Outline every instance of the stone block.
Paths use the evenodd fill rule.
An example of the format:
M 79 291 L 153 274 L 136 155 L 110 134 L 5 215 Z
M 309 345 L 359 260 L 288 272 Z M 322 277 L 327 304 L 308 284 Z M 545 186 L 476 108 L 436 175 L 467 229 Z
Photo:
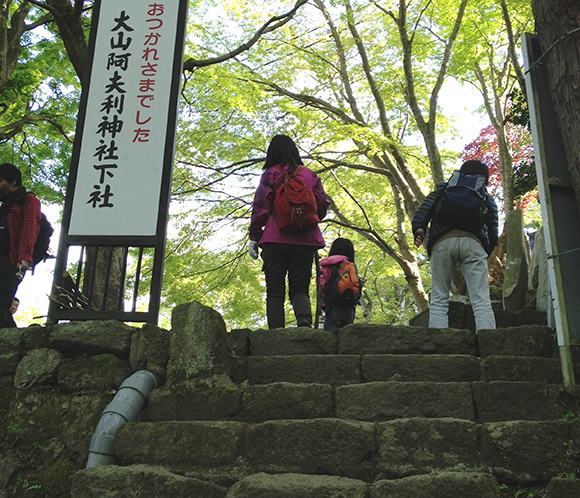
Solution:
M 480 380 L 480 370 L 479 361 L 475 356 L 461 355 L 442 355 L 435 354 L 431 355 L 364 355 L 361 362 L 363 380 L 368 382 L 379 381 L 397 381 L 466 382 Z
M 478 427 L 474 422 L 463 420 L 447 418 L 443 419 L 433 419 L 411 418 L 378 423 L 378 441 L 379 455 L 377 461 L 377 467 L 379 471 L 378 479 L 391 479 L 405 477 L 410 475 L 427 473 L 453 469 L 476 468 L 480 463 L 478 444 Z
M 257 356 L 290 355 L 321 354 L 332 354 L 336 352 L 336 340 L 334 335 L 324 330 L 299 327 L 294 328 L 265 330 L 258 330 L 250 332 L 249 335 L 251 354 Z
M 118 389 L 125 379 L 133 373 L 128 361 L 120 359 L 113 355 L 108 354 L 89 356 L 90 357 L 83 356 L 64 362 L 59 368 L 57 377 L 59 386 L 67 393 L 102 392 L 113 391 Z
M 552 384 L 562 384 L 562 373 L 560 360 L 555 358 L 532 357 L 516 356 L 488 356 L 481 361 L 482 377 L 482 381 L 516 381 L 539 382 L 546 382 Z
M 340 498 L 367 498 L 367 485 L 363 481 L 336 476 L 316 476 L 304 474 L 273 474 L 259 473 L 247 477 L 230 488 L 226 498 Z
M 33 349 L 47 348 L 52 327 L 44 327 L 37 325 L 32 325 L 21 330 L 22 343 L 25 350 L 29 351 Z
M 205 376 L 220 376 L 224 374 L 229 376 L 230 370 L 230 351 L 225 324 L 220 314 L 216 311 L 197 302 L 193 302 L 177 306 L 172 312 L 172 331 L 170 345 L 170 355 L 167 367 L 167 385 L 172 386 L 178 386 L 182 383 L 186 383 Z
M 54 381 L 59 367 L 64 360 L 64 356 L 59 352 L 55 350 L 46 348 L 31 350 L 18 364 L 14 377 L 14 387 L 18 389 L 27 388 L 49 381 Z
M 495 474 L 501 482 L 523 486 L 537 482 L 546 482 L 562 473 L 578 468 L 579 462 L 578 449 L 570 437 L 569 424 L 561 419 L 557 421 L 512 421 L 482 424 L 481 433 L 481 444 L 480 448 L 483 465 L 493 468 Z
M 563 410 L 559 404 L 555 393 L 551 391 L 546 383 L 526 382 L 513 382 L 496 381 L 492 382 L 474 382 L 472 386 L 476 412 L 480 422 L 488 422 L 514 420 L 554 420 L 563 416 Z
M 183 382 L 175 386 L 166 384 L 163 388 L 154 390 L 150 393 L 147 416 L 149 420 L 157 421 L 176 420 L 186 421 L 191 420 L 222 420 L 236 415 L 241 410 L 241 392 L 239 386 L 235 385 L 227 375 L 214 375 L 200 378 L 190 382 Z
M 21 329 L 15 328 L 0 329 L 0 376 L 14 373 L 19 363 L 21 358 L 24 354 L 24 350 L 21 339 L 22 337 Z
M 553 477 L 549 483 L 546 492 L 546 498 L 578 498 L 580 495 L 580 479 L 575 478 Z
M 137 465 L 122 467 L 107 465 L 79 471 L 73 477 L 71 495 L 77 498 L 124 498 L 132 496 L 165 497 L 185 497 L 222 498 L 226 496 L 227 489 L 216 484 L 174 474 L 158 467 L 143 465 Z
M 169 421 L 156 423 L 144 422 L 127 423 L 120 427 L 115 436 L 115 449 L 122 463 L 127 464 L 145 464 L 162 466 L 173 472 L 183 473 L 194 468 L 207 468 L 231 465 L 240 455 L 244 433 L 248 430 L 245 423 L 227 421 Z
M 375 424 L 333 419 L 315 419 L 313 420 L 291 420 L 269 421 L 251 426 L 246 434 L 246 448 L 245 455 L 252 466 L 259 472 L 276 473 L 297 473 L 335 475 L 368 481 L 372 481 L 375 473 L 372 462 L 369 457 L 375 446 Z
M 465 329 L 427 329 L 419 327 L 360 324 L 355 324 L 344 326 L 338 333 L 338 353 L 343 354 L 461 354 L 476 355 L 476 345 L 475 334 Z
M 96 321 L 74 322 L 54 325 L 49 338 L 49 347 L 60 351 L 67 357 L 73 357 L 81 354 L 94 355 L 110 353 L 122 358 L 128 358 L 131 344 L 131 337 L 138 328 L 130 327 L 118 321 L 111 320 L 107 321 Z
M 546 326 L 532 325 L 507 328 L 492 330 L 482 330 L 477 334 L 480 356 L 485 357 L 493 355 L 518 356 L 554 357 L 554 330 Z
M 333 397 L 334 391 L 330 385 L 318 384 L 297 384 L 282 382 L 263 385 L 249 386 L 243 390 L 241 419 L 245 421 L 258 422 L 268 420 L 291 419 L 324 418 L 334 416 L 334 406 Z
M 133 334 L 131 344 L 129 361 L 134 371 L 143 370 L 147 370 L 164 379 L 169 356 L 170 336 L 170 332 L 152 324 L 145 324 L 142 328 Z
M 290 382 L 303 383 L 308 382 L 337 385 L 361 382 L 360 359 L 359 355 L 294 355 L 292 356 L 275 356 L 271 357 L 255 356 L 249 357 L 247 363 L 247 376 L 250 384 L 262 384 L 274 382 Z
M 250 341 L 249 337 L 251 332 L 250 329 L 234 329 L 229 332 L 227 337 L 230 348 L 235 354 L 241 357 L 246 357 L 250 355 Z
M 499 484 L 492 474 L 473 472 L 441 472 L 436 474 L 418 475 L 396 480 L 381 480 L 371 485 L 369 498 L 411 498 L 426 497 L 449 498 L 499 498 Z
M 336 387 L 336 413 L 339 418 L 370 421 L 385 421 L 399 418 L 422 417 L 432 418 L 449 417 L 470 420 L 474 420 L 475 416 L 471 390 L 471 382 L 393 382 L 370 382 L 365 384 Z
M 514 313 L 514 326 L 532 325 L 536 325 L 547 326 L 547 315 L 546 311 L 538 310 L 527 309 L 523 309 Z

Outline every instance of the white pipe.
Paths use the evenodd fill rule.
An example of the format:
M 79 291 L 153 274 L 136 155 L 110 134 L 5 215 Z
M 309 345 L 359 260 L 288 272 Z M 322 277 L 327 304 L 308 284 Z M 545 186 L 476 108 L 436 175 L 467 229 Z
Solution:
M 146 370 L 141 370 L 134 373 L 123 382 L 114 398 L 105 408 L 91 440 L 86 468 L 118 463 L 114 445 L 114 437 L 117 430 L 127 422 L 135 420 L 144 407 L 148 394 L 153 388 L 157 387 L 158 379 L 154 374 Z

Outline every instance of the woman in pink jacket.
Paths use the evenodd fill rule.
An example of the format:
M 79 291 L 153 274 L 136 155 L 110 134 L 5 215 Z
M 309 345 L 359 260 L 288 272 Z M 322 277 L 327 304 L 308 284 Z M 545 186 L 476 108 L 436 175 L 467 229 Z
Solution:
M 286 172 L 295 172 L 298 166 L 303 166 L 296 144 L 290 137 L 283 135 L 276 135 L 271 141 L 267 152 L 264 170 L 254 197 L 250 229 L 249 255 L 254 259 L 258 259 L 258 246 L 261 250 L 261 254 L 266 281 L 266 304 L 269 329 L 285 327 L 285 317 L 284 306 L 286 290 L 286 276 L 288 277 L 289 297 L 296 319 L 297 326 L 312 327 L 312 313 L 309 294 L 309 288 L 315 251 L 326 245 L 318 225 L 296 232 L 280 231 L 273 212 L 275 192 L 277 188 L 283 181 Z M 320 179 L 313 171 L 303 167 L 298 171 L 297 176 L 315 196 L 319 219 L 323 219 L 327 212 L 329 204 Z

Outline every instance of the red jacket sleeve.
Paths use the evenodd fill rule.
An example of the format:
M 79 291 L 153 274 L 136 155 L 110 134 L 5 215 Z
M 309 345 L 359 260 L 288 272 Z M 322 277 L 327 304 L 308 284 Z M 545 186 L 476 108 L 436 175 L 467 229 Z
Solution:
M 35 195 L 29 193 L 22 205 L 14 204 L 13 208 L 7 215 L 10 236 L 10 251 L 9 256 L 11 266 L 16 267 L 21 260 L 32 261 L 33 257 L 33 250 L 40 229 L 41 215 L 40 202 Z

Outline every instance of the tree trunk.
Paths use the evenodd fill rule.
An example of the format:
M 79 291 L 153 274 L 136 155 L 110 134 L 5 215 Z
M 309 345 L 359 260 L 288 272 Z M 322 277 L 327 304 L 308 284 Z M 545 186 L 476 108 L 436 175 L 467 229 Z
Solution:
M 578 205 L 580 210 L 580 139 L 580 95 L 577 88 L 580 83 L 580 3 L 576 0 L 533 0 L 532 5 L 536 27 L 547 69 L 554 107 L 562 135 L 570 172 Z
M 123 310 L 123 305 L 124 281 L 123 277 L 125 260 L 123 247 L 89 247 L 87 250 L 87 257 L 82 289 L 83 294 L 91 297 L 91 304 L 101 310 Z M 95 270 L 94 275 L 92 271 L 93 267 Z

